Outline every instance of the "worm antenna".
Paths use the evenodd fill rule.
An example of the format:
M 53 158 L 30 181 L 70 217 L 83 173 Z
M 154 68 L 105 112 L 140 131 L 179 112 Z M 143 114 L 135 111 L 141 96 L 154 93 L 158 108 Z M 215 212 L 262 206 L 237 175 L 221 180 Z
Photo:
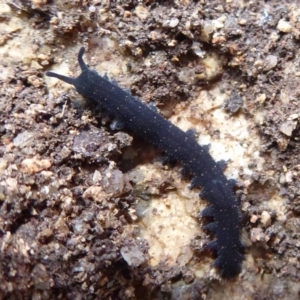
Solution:
M 88 68 L 84 61 L 83 62 L 83 57 L 85 50 L 85 48 L 83 47 L 81 47 L 78 54 L 78 62 L 81 69 L 81 71 L 83 71 L 87 69 Z
M 53 77 L 57 78 L 69 84 L 74 85 L 75 81 L 75 79 L 73 78 L 62 75 L 49 71 L 47 73 L 46 71 L 46 76 Z

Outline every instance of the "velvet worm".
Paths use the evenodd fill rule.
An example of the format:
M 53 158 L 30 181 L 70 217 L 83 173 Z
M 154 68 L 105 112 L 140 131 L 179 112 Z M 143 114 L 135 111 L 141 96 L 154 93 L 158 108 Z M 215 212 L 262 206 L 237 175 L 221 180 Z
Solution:
M 214 161 L 206 148 L 199 145 L 191 135 L 181 130 L 152 109 L 110 80 L 106 76 L 102 77 L 94 70 L 89 68 L 82 59 L 86 48 L 82 47 L 78 54 L 78 61 L 82 72 L 77 78 L 73 78 L 47 71 L 46 76 L 54 77 L 75 86 L 76 90 L 105 113 L 117 120 L 123 125 L 123 130 L 139 138 L 163 151 L 172 160 L 179 161 L 182 165 L 184 171 L 192 177 L 192 186 L 201 188 L 201 197 L 207 200 L 210 204 L 202 211 L 201 216 L 214 218 L 205 228 L 215 234 L 216 238 L 206 246 L 215 251 L 218 256 L 212 265 L 219 269 L 223 278 L 233 278 L 239 274 L 243 257 L 241 252 L 243 247 L 240 238 L 240 229 L 239 206 L 237 200 L 234 195 L 232 183 L 224 175 L 221 164 Z

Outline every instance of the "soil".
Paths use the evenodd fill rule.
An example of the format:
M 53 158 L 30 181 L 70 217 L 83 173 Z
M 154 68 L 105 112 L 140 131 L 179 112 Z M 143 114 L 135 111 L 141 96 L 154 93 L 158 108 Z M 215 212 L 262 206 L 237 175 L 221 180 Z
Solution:
M 189 0 L 157 1 L 153 0 L 63 1 L 34 0 L 30 1 L 0 0 L 0 256 L 0 299 L 189 299 L 299 299 L 300 295 L 300 163 L 299 159 L 300 143 L 300 69 L 299 47 L 300 41 L 300 6 L 294 1 Z M 106 74 L 148 104 L 155 105 L 162 115 L 184 130 L 193 129 L 200 144 L 211 144 L 210 151 L 216 160 L 227 160 L 226 176 L 237 181 L 235 192 L 240 202 L 242 237 L 245 248 L 245 259 L 240 276 L 232 281 L 223 280 L 211 265 L 214 257 L 204 248 L 213 237 L 203 230 L 199 213 L 207 204 L 197 196 L 200 191 L 189 191 L 189 179 L 180 175 L 180 165 L 163 164 L 163 155 L 125 132 L 113 130 L 112 121 L 91 106 L 70 86 L 44 75 L 47 70 L 74 77 L 78 74 L 77 53 L 82 45 L 86 47 L 85 61 L 100 73 Z

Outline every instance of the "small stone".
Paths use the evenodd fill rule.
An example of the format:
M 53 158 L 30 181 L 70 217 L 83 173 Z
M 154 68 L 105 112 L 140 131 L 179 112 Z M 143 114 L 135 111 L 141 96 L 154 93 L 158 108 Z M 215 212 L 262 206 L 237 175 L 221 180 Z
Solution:
M 47 0 L 32 0 L 31 3 L 32 1 L 33 8 L 38 7 L 40 7 L 46 4 L 47 4 Z
M 102 177 L 101 173 L 97 170 L 96 170 L 93 175 L 93 179 L 92 177 L 93 182 L 95 185 L 100 183 L 102 179 Z
M 175 47 L 177 44 L 177 40 L 174 39 L 170 41 L 169 40 L 168 45 L 170 47 Z
M 254 63 L 254 66 L 257 67 L 262 67 L 263 65 L 263 61 L 259 59 L 260 60 L 256 60 Z
M 238 24 L 242 26 L 247 24 L 247 20 L 245 19 L 240 19 L 238 22 Z
M 271 224 L 271 216 L 267 211 L 263 211 L 261 215 L 261 220 L 260 220 L 262 224 L 266 227 L 269 227 Z
M 159 32 L 155 31 L 151 31 L 149 34 L 149 38 L 154 41 L 156 41 L 160 39 L 161 38 L 161 34 Z
M 280 126 L 280 131 L 286 135 L 289 136 L 291 136 L 294 129 L 296 128 L 297 122 L 289 121 L 287 121 Z
M 232 93 L 232 95 L 225 101 L 224 105 L 224 109 L 230 113 L 230 114 L 234 114 L 235 113 L 241 108 L 243 104 L 243 100 L 240 95 L 236 93 Z
M 289 139 L 287 138 L 279 138 L 277 141 L 278 146 L 280 151 L 285 151 L 288 145 L 289 141 Z
M 23 148 L 28 145 L 33 141 L 36 136 L 36 133 L 28 131 L 24 131 L 20 133 L 13 139 L 13 143 L 15 147 L 18 147 Z
M 3 171 L 4 173 L 4 171 L 7 167 L 8 163 L 6 159 L 2 158 L 0 158 L 0 175 Z
M 108 201 L 110 197 L 110 195 L 109 195 L 102 190 L 104 189 L 100 186 L 90 186 L 83 194 L 83 198 L 86 199 L 92 199 L 96 202 L 98 202 L 100 203 L 104 201 Z
M 248 202 L 245 202 L 242 206 L 242 211 L 247 211 L 251 206 L 252 205 Z
M 0 80 L 6 81 L 15 77 L 16 76 L 15 73 L 16 73 L 14 69 L 15 68 L 9 67 L 4 67 L 2 64 L 1 69 L 0 76 Z
M 145 258 L 143 254 L 136 245 L 125 245 L 127 246 L 123 246 L 120 250 L 120 252 L 123 258 L 127 263 L 130 266 L 136 267 L 140 265 L 145 262 Z
M 34 287 L 39 290 L 49 290 L 53 285 L 53 280 L 49 275 L 46 268 L 43 264 L 39 263 L 34 266 L 34 267 L 31 274 L 33 279 Z
M 221 44 L 225 42 L 226 42 L 226 37 L 224 36 L 216 35 L 215 37 L 215 34 L 212 40 L 212 43 L 215 44 Z
M 96 7 L 94 5 L 90 5 L 92 6 L 89 6 L 89 11 L 90 13 L 94 13 L 96 11 Z
M 29 83 L 33 86 L 37 88 L 43 85 L 43 83 L 42 79 L 38 77 L 35 75 L 31 75 L 30 77 L 29 75 L 27 79 Z
M 50 24 L 52 25 L 56 25 L 60 22 L 59 21 L 58 17 L 54 16 L 56 17 L 52 17 L 50 20 Z
M 283 20 L 285 19 L 280 19 L 282 20 L 279 20 L 277 27 L 278 30 L 282 32 L 287 33 L 291 32 L 293 28 L 288 21 Z
M 276 56 L 274 55 L 268 55 L 266 58 L 265 62 L 264 63 L 264 68 L 263 70 L 267 72 L 268 71 L 272 69 L 276 66 L 278 61 Z
M 263 241 L 265 236 L 263 232 L 262 228 L 253 228 L 252 230 L 251 228 L 250 234 L 250 238 L 253 243 L 259 241 Z
M 209 42 L 211 39 L 213 32 L 214 34 L 215 28 L 214 24 L 210 21 L 205 21 L 203 25 L 203 28 L 201 32 L 201 40 L 206 41 L 204 42 Z
M 132 15 L 133 14 L 129 11 L 125 10 L 124 13 L 124 18 L 130 18 Z
M 175 28 L 179 23 L 179 19 L 175 18 L 172 18 L 170 21 L 169 25 L 171 28 Z
M 50 228 L 46 228 L 37 236 L 39 237 L 37 237 L 40 242 L 42 243 L 46 243 L 46 242 L 49 238 L 53 236 L 53 230 Z
M 31 66 L 30 67 L 34 69 L 39 70 L 43 69 L 43 68 L 37 61 L 33 60 L 31 62 Z M 36 76 L 34 75 L 30 75 L 32 76 L 28 76 L 31 77 Z
M 7 178 L 5 182 L 5 186 L 8 192 L 10 193 L 18 190 L 18 183 L 16 179 L 14 178 L 8 177 L 10 178 Z
M 277 32 L 272 32 L 269 37 L 269 39 L 273 42 L 277 42 L 279 40 L 280 36 Z
M 221 4 L 215 7 L 216 12 L 217 11 L 220 12 L 224 12 L 224 8 Z
M 50 60 L 50 57 L 47 55 L 41 53 L 37 55 L 38 60 L 42 61 L 45 60 Z
M 22 161 L 20 170 L 24 173 L 27 173 L 32 174 L 40 172 L 43 170 L 45 170 L 51 167 L 51 163 L 48 159 L 40 160 L 36 158 L 31 158 L 29 159 L 25 159 Z
M 188 284 L 192 283 L 195 277 L 195 275 L 193 271 L 189 270 L 187 272 L 183 274 L 183 279 L 186 284 Z
M 218 20 L 214 20 L 214 25 L 216 29 L 220 29 L 224 27 L 224 20 L 220 19 L 216 19 Z
M 291 120 L 295 120 L 299 118 L 299 114 L 291 114 L 288 118 L 289 122 Z
M 256 99 L 257 102 L 261 104 L 263 104 L 265 102 L 266 98 L 266 94 L 259 94 Z
M 139 5 L 138 5 L 135 10 L 135 12 L 137 16 L 140 20 L 144 20 L 148 18 L 147 17 L 149 16 L 149 11 L 145 6 Z
M 287 183 L 291 183 L 293 180 L 293 173 L 290 171 L 288 171 L 285 175 L 285 179 Z
M 250 219 L 251 224 L 252 223 L 255 223 L 257 221 L 258 217 L 257 215 L 252 215 Z
M 284 174 L 281 174 L 279 178 L 279 183 L 281 184 L 285 184 L 286 183 L 286 179 Z
M 128 191 L 131 187 L 126 177 L 120 170 L 106 170 L 102 177 L 101 184 L 102 189 L 103 188 L 104 192 L 108 194 L 112 194 L 113 196 L 118 197 Z
M 197 42 L 193 42 L 192 46 L 191 48 L 196 55 L 201 58 L 204 58 L 206 54 L 206 52 L 202 49 L 202 45 L 201 44 Z

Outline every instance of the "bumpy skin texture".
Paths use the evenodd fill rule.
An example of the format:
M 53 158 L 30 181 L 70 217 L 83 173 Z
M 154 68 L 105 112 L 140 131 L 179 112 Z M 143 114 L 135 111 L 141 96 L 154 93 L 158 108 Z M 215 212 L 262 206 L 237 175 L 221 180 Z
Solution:
M 227 179 L 223 173 L 221 166 L 216 163 L 210 155 L 206 148 L 201 146 L 195 141 L 191 135 L 184 132 L 164 118 L 156 112 L 110 81 L 106 78 L 101 76 L 95 71 L 88 68 L 82 58 L 85 51 L 83 47 L 79 50 L 78 59 L 82 72 L 77 78 L 71 78 L 51 72 L 46 73 L 47 76 L 55 77 L 75 86 L 76 90 L 86 98 L 101 108 L 104 112 L 118 120 L 123 126 L 123 130 L 129 132 L 134 136 L 142 139 L 166 153 L 171 160 L 181 161 L 185 173 L 190 174 L 193 178 L 192 183 L 193 187 L 198 187 L 202 188 L 201 197 L 203 196 L 211 204 L 202 213 L 203 216 L 210 216 L 214 218 L 214 222 L 205 227 L 216 234 L 216 240 L 209 243 L 208 247 L 216 251 L 218 256 L 214 263 L 224 278 L 232 278 L 238 275 L 241 269 L 241 263 L 243 256 L 241 253 L 242 245 L 240 241 L 240 226 L 238 204 L 232 190 L 232 184 Z

